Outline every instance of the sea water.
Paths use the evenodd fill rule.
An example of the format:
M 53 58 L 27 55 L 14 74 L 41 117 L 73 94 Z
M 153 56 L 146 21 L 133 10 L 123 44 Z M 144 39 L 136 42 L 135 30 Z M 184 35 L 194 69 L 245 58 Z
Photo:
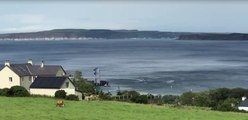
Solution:
M 45 64 L 51 64 L 62 65 L 66 71 L 72 71 L 78 70 L 82 71 L 84 77 L 90 80 L 94 79 L 93 69 L 97 66 L 100 70 L 102 80 L 106 80 L 110 82 L 111 87 L 105 88 L 103 89 L 112 92 L 118 90 L 136 90 L 143 93 L 162 94 L 180 94 L 187 91 L 201 91 L 215 88 L 224 87 L 233 88 L 237 87 L 248 88 L 248 41 L 223 41 L 181 40 L 155 39 L 89 39 L 87 40 L 74 40 L 52 41 L 0 41 L 0 62 L 4 65 L 4 61 L 8 59 L 13 63 L 25 63 L 29 58 L 33 58 L 34 64 L 40 64 L 42 59 L 45 61 Z

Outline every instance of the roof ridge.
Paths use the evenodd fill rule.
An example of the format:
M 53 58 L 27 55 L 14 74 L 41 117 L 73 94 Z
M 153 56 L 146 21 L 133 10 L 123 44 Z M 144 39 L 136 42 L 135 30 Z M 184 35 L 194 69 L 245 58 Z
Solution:
M 32 73 L 26 63 L 26 66 L 30 74 L 31 76 L 32 74 Z

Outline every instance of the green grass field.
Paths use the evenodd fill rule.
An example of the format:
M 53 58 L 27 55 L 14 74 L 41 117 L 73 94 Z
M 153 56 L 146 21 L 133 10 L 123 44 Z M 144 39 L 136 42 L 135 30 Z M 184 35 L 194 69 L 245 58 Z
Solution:
M 34 98 L 30 97 L 26 98 L 18 98 L 0 97 L 0 120 L 248 120 L 248 113 L 221 112 L 206 110 L 199 108 L 186 107 L 174 108 L 170 106 L 143 105 L 109 101 L 93 101 L 89 102 L 85 101 L 65 101 L 65 107 L 63 108 L 55 107 L 56 100 L 51 98 Z

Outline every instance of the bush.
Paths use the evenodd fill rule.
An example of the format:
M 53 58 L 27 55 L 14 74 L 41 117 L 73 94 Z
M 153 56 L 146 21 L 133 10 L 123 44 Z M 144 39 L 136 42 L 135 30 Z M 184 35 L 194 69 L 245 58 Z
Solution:
M 147 95 L 141 95 L 137 97 L 136 99 L 137 100 L 133 102 L 137 103 L 148 104 L 148 100 Z
M 65 99 L 66 97 L 66 92 L 63 90 L 59 90 L 55 92 L 55 98 Z
M 209 91 L 210 103 L 210 107 L 216 107 L 219 103 L 224 101 L 225 99 L 229 98 L 231 91 L 230 89 L 226 88 L 217 88 L 219 89 L 211 90 Z
M 164 103 L 171 104 L 176 104 L 178 102 L 179 96 L 171 95 L 166 95 L 162 97 L 164 98 L 163 99 Z
M 248 90 L 243 88 L 235 88 L 230 90 L 231 92 L 230 91 L 230 96 L 228 97 L 233 98 L 240 99 L 244 96 L 248 96 L 247 92 L 248 94 Z
M 85 80 L 76 81 L 76 79 L 74 83 L 74 84 L 77 90 L 83 93 L 90 94 L 95 94 L 96 92 L 96 88 L 94 84 Z
M 227 99 L 223 102 L 218 104 L 216 108 L 213 108 L 213 109 L 221 111 L 235 111 L 236 110 L 235 106 L 238 104 L 238 100 L 234 98 L 229 98 Z
M 135 104 L 137 100 L 140 95 L 137 91 L 130 91 L 127 93 L 129 97 L 130 96 L 131 96 L 130 100 L 132 101 L 130 102 L 135 102 Z
M 26 97 L 31 95 L 29 93 L 24 87 L 20 86 L 14 86 L 10 88 L 7 92 L 7 96 L 22 97 Z
M 101 91 L 100 90 L 99 97 L 101 100 L 112 100 L 113 98 L 112 99 L 112 94 L 110 92 L 106 93 L 105 93 Z
M 7 96 L 7 92 L 9 91 L 9 88 L 3 88 L 5 89 L 0 89 L 0 96 Z
M 210 99 L 208 93 L 209 92 L 201 92 L 199 93 L 195 93 L 196 95 L 195 94 L 194 105 L 196 106 L 205 107 L 209 107 L 210 105 L 211 100 Z
M 82 75 L 82 72 L 77 70 L 78 71 L 75 71 L 73 80 L 73 84 L 74 84 L 77 90 L 83 93 L 90 94 L 95 94 L 96 92 L 96 88 L 94 84 L 92 83 L 94 82 L 88 82 L 86 78 L 85 80 Z
M 181 104 L 184 105 L 194 105 L 194 100 L 195 94 L 191 92 L 186 92 L 182 94 L 179 99 Z
M 67 96 L 66 95 L 66 100 L 68 100 L 79 101 L 79 100 L 78 96 L 71 94 Z

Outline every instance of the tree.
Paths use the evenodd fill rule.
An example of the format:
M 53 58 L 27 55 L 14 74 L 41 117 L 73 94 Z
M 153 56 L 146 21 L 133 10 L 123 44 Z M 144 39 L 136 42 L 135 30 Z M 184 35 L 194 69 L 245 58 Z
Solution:
M 176 104 L 178 102 L 179 96 L 171 95 L 166 95 L 162 97 L 164 98 L 163 99 L 164 103 L 171 104 Z
M 94 84 L 87 81 L 75 81 L 74 84 L 78 91 L 82 92 L 83 93 L 91 94 L 95 94 L 96 90 L 95 92 L 96 88 Z
M 103 100 L 112 100 L 113 98 L 112 99 L 112 94 L 109 92 L 105 93 L 102 91 L 100 91 L 99 96 L 100 99 Z
M 140 103 L 147 104 L 148 102 L 148 100 L 147 95 L 140 95 L 139 97 L 138 95 L 134 102 L 136 103 Z
M 243 96 L 247 96 L 248 90 L 247 89 L 239 88 L 233 88 L 235 89 L 231 89 L 230 92 L 230 96 L 228 97 L 233 98 L 241 99 Z
M 179 100 L 182 105 L 194 105 L 195 94 L 191 92 L 187 92 L 183 93 L 180 97 Z
M 73 82 L 77 90 L 83 93 L 90 94 L 95 94 L 96 90 L 95 92 L 96 89 L 94 84 L 88 81 L 82 77 L 82 72 L 77 70 L 78 71 L 75 71 L 74 75 Z
M 204 107 L 209 107 L 210 103 L 209 93 L 207 92 L 199 92 L 201 93 L 196 93 L 194 99 L 194 105 Z
M 76 70 L 74 74 L 74 79 L 75 81 L 79 81 L 83 80 L 82 73 L 81 71 L 77 70 Z
M 210 103 L 210 107 L 215 107 L 220 103 L 218 102 L 222 102 L 226 99 L 229 98 L 231 91 L 230 93 L 230 89 L 226 88 L 217 88 L 219 89 L 211 90 L 209 91 Z
M 216 110 L 223 111 L 232 111 L 236 110 L 235 106 L 238 104 L 238 100 L 234 98 L 229 98 L 225 100 L 224 101 L 223 103 L 219 103 L 216 108 Z

